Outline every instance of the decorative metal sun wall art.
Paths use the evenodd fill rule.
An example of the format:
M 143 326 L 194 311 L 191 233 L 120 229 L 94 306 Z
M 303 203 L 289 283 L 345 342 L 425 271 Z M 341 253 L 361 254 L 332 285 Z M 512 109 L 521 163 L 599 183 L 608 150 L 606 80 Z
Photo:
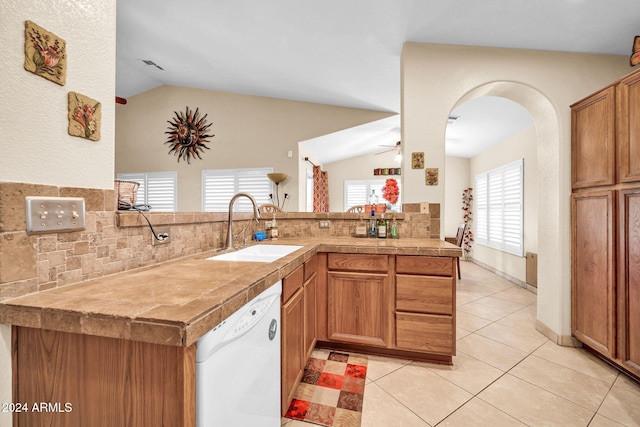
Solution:
M 206 118 L 207 113 L 201 118 L 198 107 L 194 112 L 186 106 L 186 112 L 182 113 L 174 112 L 175 116 L 171 121 L 167 121 L 170 125 L 165 133 L 169 135 L 168 140 L 164 143 L 172 146 L 168 154 L 174 153 L 178 158 L 179 163 L 181 158 L 186 160 L 189 165 L 192 157 L 202 159 L 200 153 L 209 148 L 205 145 L 211 137 L 216 135 L 206 133 L 212 123 L 207 124 Z

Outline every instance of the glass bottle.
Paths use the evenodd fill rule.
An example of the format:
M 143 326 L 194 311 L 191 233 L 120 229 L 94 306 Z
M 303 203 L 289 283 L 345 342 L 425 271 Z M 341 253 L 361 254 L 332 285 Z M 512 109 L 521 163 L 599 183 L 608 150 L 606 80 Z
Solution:
M 375 206 L 376 206 L 378 202 L 378 198 L 376 194 L 375 193 L 375 189 L 373 189 L 371 190 L 371 194 L 369 197 L 369 203 L 371 206 L 373 211 L 375 212 Z
M 377 222 L 375 216 L 375 210 L 372 204 L 371 215 L 371 217 L 369 221 L 369 237 L 372 238 L 376 238 L 377 236 Z
M 399 238 L 398 224 L 397 223 L 395 214 L 393 214 L 393 216 L 390 227 L 390 233 L 389 233 L 391 238 L 395 239 Z
M 384 218 L 384 213 L 382 213 L 380 218 L 378 222 L 378 230 L 377 234 L 378 238 L 386 238 L 387 236 L 387 223 L 385 219 Z
M 275 212 L 273 215 L 273 218 L 270 230 L 270 236 L 272 240 L 277 240 L 278 238 L 278 226 L 276 221 Z

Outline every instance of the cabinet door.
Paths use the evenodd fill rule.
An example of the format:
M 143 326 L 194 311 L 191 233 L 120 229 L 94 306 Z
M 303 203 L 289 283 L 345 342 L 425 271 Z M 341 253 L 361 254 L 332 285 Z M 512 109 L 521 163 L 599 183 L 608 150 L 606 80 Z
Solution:
M 572 106 L 571 116 L 572 120 L 572 189 L 596 186 L 615 184 L 615 87 L 612 86 L 599 92 Z
M 306 360 L 306 356 L 304 350 L 303 332 L 304 318 L 304 306 L 303 289 L 299 289 L 282 307 L 281 314 L 281 351 L 281 371 L 282 379 L 281 383 L 282 413 L 284 414 L 288 408 L 302 373 Z
M 305 315 L 305 331 L 304 338 L 305 358 L 308 358 L 312 351 L 317 341 L 317 277 L 314 272 L 312 277 L 308 279 L 304 286 Z
M 328 339 L 336 341 L 351 343 L 387 347 L 391 340 L 389 334 L 389 280 L 387 274 L 377 274 L 346 272 L 329 272 L 327 296 L 328 302 Z
M 614 221 L 614 199 L 615 195 L 613 191 L 600 191 L 572 194 L 572 331 L 575 337 L 587 345 L 609 357 L 613 357 L 615 352 L 615 299 L 614 288 L 615 284 Z
M 620 338 L 619 358 L 624 367 L 640 376 L 640 189 L 624 190 L 620 191 L 619 212 L 620 227 L 619 236 L 619 266 L 618 287 L 619 309 L 618 317 Z
M 617 103 L 616 120 L 618 144 L 619 149 L 618 158 L 619 182 L 626 182 L 640 181 L 640 73 L 635 73 L 621 81 L 616 89 L 617 93 Z

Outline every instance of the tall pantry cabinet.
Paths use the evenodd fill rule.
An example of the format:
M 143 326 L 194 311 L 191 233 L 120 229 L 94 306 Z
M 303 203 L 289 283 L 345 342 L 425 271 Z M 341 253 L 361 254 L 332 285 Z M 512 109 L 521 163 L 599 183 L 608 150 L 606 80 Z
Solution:
M 572 122 L 572 334 L 587 346 L 635 376 L 640 377 L 640 70 L 637 70 L 598 92 L 576 103 L 571 106 Z

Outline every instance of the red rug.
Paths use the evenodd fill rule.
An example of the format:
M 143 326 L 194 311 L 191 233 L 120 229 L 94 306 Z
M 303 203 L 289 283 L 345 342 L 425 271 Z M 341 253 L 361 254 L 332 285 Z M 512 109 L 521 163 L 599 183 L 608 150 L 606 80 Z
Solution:
M 365 356 L 336 352 L 331 352 L 327 359 L 311 357 L 305 367 L 302 379 L 287 412 L 284 417 L 330 427 L 359 427 L 361 423 L 362 408 L 368 360 Z

